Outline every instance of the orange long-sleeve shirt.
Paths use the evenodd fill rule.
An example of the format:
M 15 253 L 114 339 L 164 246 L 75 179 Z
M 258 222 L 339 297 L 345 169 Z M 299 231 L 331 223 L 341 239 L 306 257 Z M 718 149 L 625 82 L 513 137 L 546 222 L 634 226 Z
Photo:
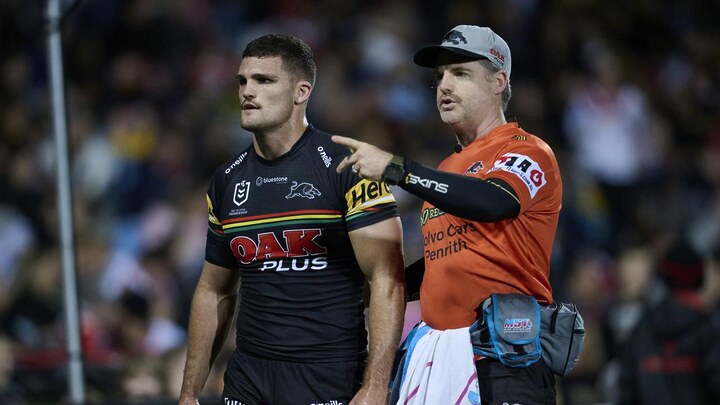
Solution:
M 496 128 L 461 151 L 446 158 L 439 166 L 439 170 L 487 179 L 496 178 L 505 181 L 513 188 L 520 202 L 520 211 L 517 218 L 490 223 L 471 221 L 448 214 L 426 202 L 423 206 L 421 217 L 424 247 L 425 273 L 421 288 L 421 318 L 436 330 L 469 326 L 476 318 L 476 309 L 492 293 L 521 293 L 534 296 L 541 303 L 553 302 L 549 276 L 550 258 L 561 206 L 562 194 L 562 183 L 556 158 L 548 145 L 537 137 L 519 128 L 516 123 L 507 123 Z M 469 194 L 467 199 L 483 197 Z

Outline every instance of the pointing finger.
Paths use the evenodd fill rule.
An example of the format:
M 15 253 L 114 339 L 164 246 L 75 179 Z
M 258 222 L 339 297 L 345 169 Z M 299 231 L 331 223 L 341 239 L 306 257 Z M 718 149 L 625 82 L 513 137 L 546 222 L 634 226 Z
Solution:
M 352 153 L 353 152 L 358 149 L 363 143 L 352 138 L 340 136 L 338 135 L 334 135 L 330 138 L 333 142 L 350 148 Z
M 350 157 L 353 155 L 349 155 L 342 160 L 337 167 L 336 170 L 337 173 L 341 173 L 344 171 L 354 163 L 350 161 Z

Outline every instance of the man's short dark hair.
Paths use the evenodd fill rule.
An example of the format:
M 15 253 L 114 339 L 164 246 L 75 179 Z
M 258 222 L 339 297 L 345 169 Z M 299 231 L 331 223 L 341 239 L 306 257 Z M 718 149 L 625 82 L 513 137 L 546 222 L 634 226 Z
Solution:
M 311 48 L 305 42 L 298 38 L 290 35 L 278 34 L 268 34 L 255 39 L 248 44 L 242 54 L 242 58 L 251 57 L 281 57 L 285 70 L 294 76 L 308 81 L 314 86 L 316 75 L 316 66 Z

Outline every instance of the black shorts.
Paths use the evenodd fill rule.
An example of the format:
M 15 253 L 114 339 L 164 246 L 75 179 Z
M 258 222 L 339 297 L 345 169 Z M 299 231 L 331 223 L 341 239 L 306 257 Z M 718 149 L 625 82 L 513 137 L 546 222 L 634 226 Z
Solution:
M 555 376 L 542 359 L 527 367 L 506 367 L 496 359 L 484 358 L 476 362 L 476 366 L 481 400 L 482 405 L 523 404 L 552 405 L 556 404 Z
M 364 359 L 359 361 L 315 363 L 285 362 L 254 357 L 236 350 L 229 360 L 224 377 L 223 401 L 225 405 L 309 405 L 313 404 L 334 405 L 347 405 L 361 386 L 365 363 Z

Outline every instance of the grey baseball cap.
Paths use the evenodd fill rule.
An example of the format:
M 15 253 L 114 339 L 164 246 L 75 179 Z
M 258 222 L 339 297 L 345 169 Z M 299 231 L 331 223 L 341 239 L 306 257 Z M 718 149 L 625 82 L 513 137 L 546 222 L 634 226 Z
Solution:
M 458 25 L 448 32 L 444 37 L 440 45 L 433 45 L 424 47 L 417 52 L 414 57 L 414 62 L 419 66 L 435 68 L 439 54 L 444 50 L 450 51 L 461 55 L 488 59 L 490 61 L 500 69 L 506 70 L 509 78 L 511 71 L 511 56 L 510 49 L 506 42 L 489 28 L 472 25 Z

